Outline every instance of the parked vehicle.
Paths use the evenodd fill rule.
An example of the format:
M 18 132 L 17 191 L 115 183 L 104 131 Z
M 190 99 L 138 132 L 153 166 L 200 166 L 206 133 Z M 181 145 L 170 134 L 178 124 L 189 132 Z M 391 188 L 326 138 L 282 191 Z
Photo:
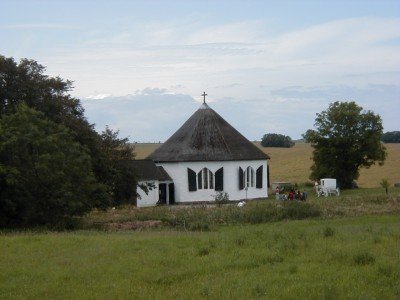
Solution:
M 316 190 L 317 194 L 317 197 L 322 196 L 328 197 L 330 195 L 334 195 L 338 196 L 340 195 L 340 191 L 338 187 L 337 186 L 336 179 L 329 178 L 325 178 L 320 180 L 320 184 L 318 185 Z

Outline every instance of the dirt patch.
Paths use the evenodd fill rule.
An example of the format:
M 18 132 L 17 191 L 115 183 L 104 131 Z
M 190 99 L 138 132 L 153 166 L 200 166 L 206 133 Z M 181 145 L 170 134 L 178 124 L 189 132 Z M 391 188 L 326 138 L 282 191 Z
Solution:
M 158 228 L 163 226 L 163 222 L 158 220 L 148 220 L 146 221 L 136 221 L 120 223 L 112 223 L 108 224 L 108 229 L 113 230 L 140 230 L 152 228 Z

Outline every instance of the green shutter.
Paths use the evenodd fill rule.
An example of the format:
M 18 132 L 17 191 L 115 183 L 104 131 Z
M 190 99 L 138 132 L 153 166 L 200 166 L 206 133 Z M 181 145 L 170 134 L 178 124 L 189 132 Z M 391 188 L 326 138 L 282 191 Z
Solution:
M 215 190 L 218 191 L 223 191 L 223 168 L 219 168 L 215 173 Z
M 244 173 L 242 168 L 240 166 L 239 169 L 239 189 L 242 190 L 244 189 L 244 184 L 243 179 Z
M 188 183 L 189 191 L 197 191 L 196 180 L 196 173 L 192 170 L 189 167 L 188 170 Z
M 257 169 L 256 174 L 256 188 L 262 188 L 263 186 L 263 166 L 261 166 Z

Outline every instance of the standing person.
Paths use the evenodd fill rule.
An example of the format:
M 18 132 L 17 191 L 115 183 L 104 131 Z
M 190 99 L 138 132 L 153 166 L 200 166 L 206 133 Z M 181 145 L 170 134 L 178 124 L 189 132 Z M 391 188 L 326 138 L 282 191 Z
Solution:
M 289 196 L 289 200 L 294 200 L 294 198 L 295 194 L 293 188 L 291 191 L 290 189 Z
M 319 183 L 318 185 L 318 180 L 315 180 L 314 183 L 315 190 L 318 195 L 318 187 Z
M 301 191 L 299 189 L 297 192 L 297 198 L 299 201 L 303 200 Z
M 281 199 L 279 197 L 280 191 L 279 186 L 277 186 L 275 191 L 276 195 L 276 200 L 277 200 Z

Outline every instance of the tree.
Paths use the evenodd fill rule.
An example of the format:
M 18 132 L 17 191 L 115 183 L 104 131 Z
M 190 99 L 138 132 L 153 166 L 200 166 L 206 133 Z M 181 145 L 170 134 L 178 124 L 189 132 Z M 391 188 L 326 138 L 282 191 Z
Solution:
M 388 190 L 390 186 L 389 180 L 387 179 L 382 179 L 380 183 L 381 187 L 385 189 L 386 194 L 388 194 Z
M 385 143 L 400 143 L 400 131 L 391 131 L 393 132 L 388 132 L 384 133 L 381 140 Z
M 57 124 L 47 119 L 44 114 L 33 109 L 22 103 L 13 114 L 3 115 L 0 119 L 0 227 L 7 227 L 55 224 L 61 223 L 73 216 L 81 215 L 96 207 L 105 207 L 109 205 L 104 186 L 97 181 L 92 171 L 91 159 L 87 149 L 74 140 L 70 130 L 61 124 Z
M 100 174 L 102 181 L 106 183 L 108 187 L 114 203 L 114 205 L 128 204 L 131 203 L 136 194 L 136 187 L 137 183 L 134 170 L 129 162 L 134 159 L 134 154 L 133 147 L 128 142 L 127 138 L 122 139 L 118 138 L 119 131 L 114 131 L 107 126 L 100 136 L 100 145 L 102 156 L 101 157 L 105 172 Z
M 261 144 L 264 147 L 284 147 L 289 148 L 294 146 L 295 144 L 289 136 L 286 136 L 281 134 L 269 133 L 271 134 L 266 134 L 262 137 Z
M 380 142 L 383 130 L 382 122 L 380 116 L 370 111 L 365 111 L 354 102 L 335 102 L 330 104 L 328 109 L 317 114 L 315 122 L 316 130 L 309 130 L 302 136 L 314 147 L 313 158 L 314 163 L 311 168 L 310 179 L 329 177 L 337 178 L 340 188 L 351 188 L 353 181 L 359 177 L 359 170 L 362 166 L 368 168 L 376 162 L 382 165 L 387 155 L 386 149 Z
M 14 114 L 23 102 L 29 107 L 41 112 L 48 120 L 68 128 L 72 139 L 86 149 L 87 153 L 90 157 L 93 174 L 98 183 L 106 187 L 107 196 L 114 201 L 113 205 L 120 202 L 128 202 L 127 198 L 131 192 L 127 185 L 132 183 L 132 188 L 136 189 L 133 179 L 133 170 L 129 163 L 122 167 L 122 160 L 133 160 L 132 150 L 127 147 L 127 139 L 118 139 L 118 132 L 113 132 L 106 128 L 105 134 L 99 134 L 94 130 L 94 126 L 87 121 L 84 115 L 84 110 L 79 99 L 73 98 L 69 93 L 72 88 L 72 82 L 58 77 L 51 77 L 45 74 L 45 67 L 33 60 L 23 59 L 18 63 L 12 58 L 7 58 L 0 55 L 0 117 Z M 121 183 L 126 175 L 127 184 Z

